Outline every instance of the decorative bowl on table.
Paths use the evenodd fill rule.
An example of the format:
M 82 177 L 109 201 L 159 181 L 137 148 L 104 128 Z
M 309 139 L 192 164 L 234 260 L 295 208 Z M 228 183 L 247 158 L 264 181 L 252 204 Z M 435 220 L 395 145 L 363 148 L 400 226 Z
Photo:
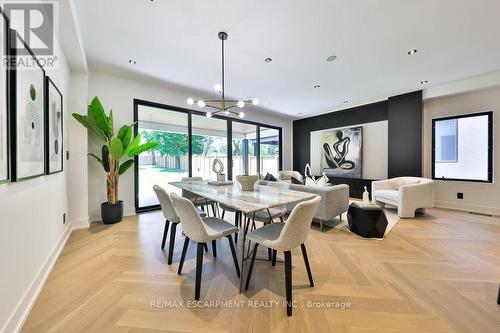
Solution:
M 258 176 L 256 175 L 240 175 L 236 177 L 236 179 L 240 184 L 242 188 L 243 191 L 253 191 L 254 189 L 254 183 L 258 180 Z

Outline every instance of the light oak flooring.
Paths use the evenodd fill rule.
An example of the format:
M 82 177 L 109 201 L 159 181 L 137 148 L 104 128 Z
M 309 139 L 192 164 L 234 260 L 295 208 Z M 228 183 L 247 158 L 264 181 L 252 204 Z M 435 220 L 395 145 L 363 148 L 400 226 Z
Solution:
M 326 228 L 322 234 L 314 224 L 306 243 L 315 283 L 315 288 L 310 288 L 300 250 L 293 251 L 293 296 L 297 303 L 292 317 L 288 318 L 283 307 L 255 307 L 272 303 L 251 304 L 246 301 L 284 301 L 284 264 L 273 267 L 266 261 L 257 261 L 249 290 L 241 295 L 227 240 L 218 241 L 218 257 L 214 260 L 210 246 L 204 258 L 201 300 L 220 301 L 243 301 L 244 305 L 238 308 L 217 307 L 211 308 L 177 307 L 166 302 L 190 301 L 194 299 L 195 257 L 196 247 L 191 243 L 181 277 L 176 274 L 183 242 L 180 227 L 177 234 L 174 262 L 170 267 L 166 264 L 167 252 L 159 250 L 164 224 L 161 213 L 155 212 L 127 218 L 121 223 L 109 227 L 94 223 L 89 230 L 73 231 L 23 328 L 24 332 L 316 332 L 500 332 L 500 306 L 496 302 L 500 279 L 500 219 L 432 208 L 418 218 L 400 221 L 384 241 L 368 240 L 334 229 Z M 308 308 L 308 301 L 333 301 L 330 307 Z M 261 249 L 258 256 L 267 257 L 267 250 Z

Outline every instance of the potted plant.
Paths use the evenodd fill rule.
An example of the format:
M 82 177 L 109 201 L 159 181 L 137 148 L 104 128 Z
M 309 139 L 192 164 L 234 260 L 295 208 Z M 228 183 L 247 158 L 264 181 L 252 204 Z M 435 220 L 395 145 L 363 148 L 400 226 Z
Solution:
M 97 96 L 94 98 L 88 108 L 88 115 L 72 114 L 75 119 L 85 127 L 103 143 L 100 157 L 92 153 L 88 154 L 100 163 L 106 173 L 106 179 L 107 201 L 101 204 L 101 211 L 102 219 L 104 224 L 113 224 L 121 221 L 123 217 L 123 202 L 118 199 L 118 187 L 119 177 L 123 174 L 133 165 L 135 156 L 154 148 L 159 144 L 156 142 L 148 142 L 140 145 L 141 135 L 139 134 L 133 138 L 133 128 L 134 124 L 122 126 L 115 135 L 112 110 L 108 116 Z

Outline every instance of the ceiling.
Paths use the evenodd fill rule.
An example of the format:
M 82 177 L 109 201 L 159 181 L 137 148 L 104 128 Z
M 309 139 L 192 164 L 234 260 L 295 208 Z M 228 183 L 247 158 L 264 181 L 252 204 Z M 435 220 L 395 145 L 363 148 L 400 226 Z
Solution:
M 500 69 L 500 18 L 500 0 L 348 0 L 255 0 L 209 1 L 181 0 L 174 1 L 156 0 L 78 0 L 77 7 L 85 49 L 90 66 L 112 66 L 124 71 L 130 71 L 196 90 L 211 91 L 215 83 L 220 83 L 220 43 L 216 34 L 222 30 L 229 34 L 226 46 L 226 94 L 236 98 L 258 97 L 263 108 L 297 118 L 345 108 L 349 106 L 383 99 L 396 94 L 427 88 L 447 82 Z M 338 58 L 332 62 L 325 61 L 331 54 Z M 407 55 L 410 49 L 418 49 L 416 55 Z M 128 64 L 129 59 L 137 60 L 137 65 Z M 274 60 L 270 64 L 264 61 L 268 56 Z

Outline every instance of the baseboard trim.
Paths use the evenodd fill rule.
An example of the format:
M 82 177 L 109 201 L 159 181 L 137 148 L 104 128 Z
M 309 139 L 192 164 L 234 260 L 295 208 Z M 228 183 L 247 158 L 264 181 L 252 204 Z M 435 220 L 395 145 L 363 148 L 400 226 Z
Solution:
M 90 219 L 88 216 L 87 218 L 77 219 L 71 221 L 72 225 L 72 230 L 88 229 L 90 226 Z
M 29 288 L 27 289 L 18 305 L 7 321 L 4 327 L 0 331 L 1 332 L 19 332 L 24 324 L 49 275 L 59 256 L 67 241 L 72 230 L 72 223 L 70 222 L 53 249 L 45 261 Z
M 439 201 L 435 200 L 435 207 L 448 209 L 468 212 L 489 215 L 500 216 L 500 209 L 495 207 L 479 206 L 473 205 L 461 204 L 453 202 L 443 201 Z

